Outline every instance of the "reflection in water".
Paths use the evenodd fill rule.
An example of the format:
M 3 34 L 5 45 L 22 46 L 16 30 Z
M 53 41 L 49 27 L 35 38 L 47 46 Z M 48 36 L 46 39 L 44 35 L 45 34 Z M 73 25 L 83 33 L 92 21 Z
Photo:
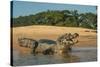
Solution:
M 52 64 L 61 63 L 65 63 L 72 62 L 79 61 L 79 58 L 77 56 L 69 55 L 64 56 L 66 55 L 61 56 L 55 55 L 39 55 L 35 56 L 31 55 L 26 55 L 28 56 L 20 56 L 18 60 L 16 61 L 15 59 L 14 64 L 15 65 L 33 65 L 46 64 Z
M 64 55 L 37 55 L 35 56 L 31 54 L 23 55 L 22 55 L 16 50 L 14 50 L 13 62 L 14 66 L 30 65 L 35 65 L 46 64 L 50 64 L 65 63 L 80 62 L 92 61 L 96 61 L 97 59 L 97 52 L 96 48 L 73 48 L 72 52 L 68 54 Z

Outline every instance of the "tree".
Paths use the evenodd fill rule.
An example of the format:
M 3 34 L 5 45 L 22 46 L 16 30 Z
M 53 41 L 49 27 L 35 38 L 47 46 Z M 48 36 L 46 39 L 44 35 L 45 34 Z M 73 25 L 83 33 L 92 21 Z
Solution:
M 12 18 L 13 21 L 12 24 L 13 27 L 20 26 L 36 25 L 50 25 L 61 26 L 65 26 L 68 27 L 66 26 L 75 27 L 84 27 L 88 28 L 97 29 L 97 14 L 91 13 L 78 13 L 78 11 L 76 10 L 72 11 L 66 10 L 50 10 L 46 11 L 40 12 L 34 15 L 24 16 L 20 16 L 16 18 Z

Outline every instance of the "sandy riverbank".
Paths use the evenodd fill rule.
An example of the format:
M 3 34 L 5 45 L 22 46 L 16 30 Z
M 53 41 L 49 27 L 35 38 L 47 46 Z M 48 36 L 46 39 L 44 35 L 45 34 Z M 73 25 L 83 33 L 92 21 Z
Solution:
M 19 50 L 23 52 L 26 52 L 30 50 L 31 49 L 21 47 L 18 45 L 18 41 L 16 40 L 20 37 L 23 37 L 35 39 L 37 40 L 42 39 L 48 39 L 56 41 L 57 38 L 61 35 L 65 33 L 79 33 L 80 37 L 79 35 L 79 43 L 72 47 L 96 47 L 97 45 L 97 33 L 93 32 L 95 30 L 83 28 L 71 27 L 64 27 L 50 26 L 46 26 L 34 25 L 32 26 L 18 27 L 12 28 L 12 31 L 13 35 L 12 33 L 13 38 L 12 43 L 14 49 Z

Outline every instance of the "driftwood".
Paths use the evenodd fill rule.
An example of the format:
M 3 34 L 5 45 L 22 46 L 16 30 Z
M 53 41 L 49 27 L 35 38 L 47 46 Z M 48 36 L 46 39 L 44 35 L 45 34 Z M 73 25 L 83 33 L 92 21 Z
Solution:
M 37 41 L 38 40 L 27 38 L 19 38 L 18 41 L 20 46 L 22 47 L 31 48 L 32 49 L 32 53 L 35 55 L 41 53 L 45 55 L 51 55 L 56 54 L 69 53 L 67 52 L 71 51 L 72 46 L 77 43 L 78 43 L 77 37 L 78 39 L 79 35 L 80 34 L 74 33 L 75 34 L 67 33 L 63 35 L 59 37 L 58 37 L 57 41 L 55 41 L 47 39 L 41 39 Z

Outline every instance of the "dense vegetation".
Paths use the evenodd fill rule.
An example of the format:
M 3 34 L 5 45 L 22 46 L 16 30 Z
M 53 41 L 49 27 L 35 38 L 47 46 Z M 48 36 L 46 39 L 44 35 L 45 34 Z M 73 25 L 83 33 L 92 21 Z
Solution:
M 20 16 L 16 18 L 11 18 L 12 20 L 12 27 L 24 26 L 33 25 L 46 25 L 59 26 L 74 27 L 82 27 L 94 29 L 97 29 L 97 15 L 93 13 L 80 13 L 76 10 L 72 11 L 66 10 L 59 11 L 61 10 L 49 10 L 47 11 L 41 12 L 34 15 L 24 16 Z

